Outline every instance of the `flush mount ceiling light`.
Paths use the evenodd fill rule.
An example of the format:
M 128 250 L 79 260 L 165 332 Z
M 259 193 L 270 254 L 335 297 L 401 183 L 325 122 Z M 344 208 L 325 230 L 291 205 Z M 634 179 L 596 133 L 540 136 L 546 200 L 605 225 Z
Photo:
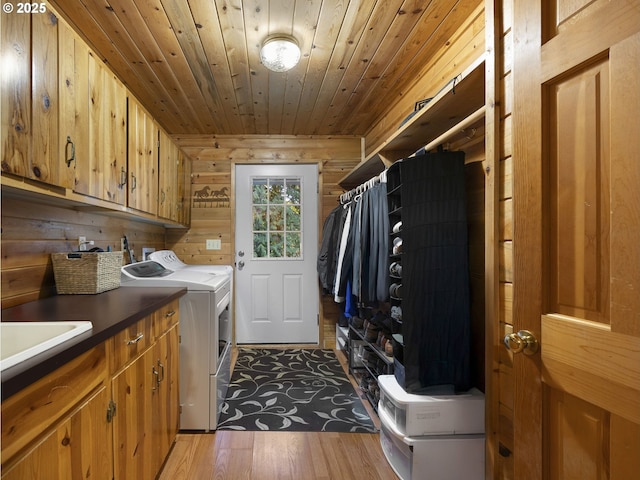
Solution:
M 301 52 L 296 40 L 292 37 L 284 35 L 276 35 L 267 38 L 264 42 L 261 49 L 260 54 L 261 61 L 264 66 L 270 70 L 276 72 L 285 72 L 296 66 L 300 58 Z

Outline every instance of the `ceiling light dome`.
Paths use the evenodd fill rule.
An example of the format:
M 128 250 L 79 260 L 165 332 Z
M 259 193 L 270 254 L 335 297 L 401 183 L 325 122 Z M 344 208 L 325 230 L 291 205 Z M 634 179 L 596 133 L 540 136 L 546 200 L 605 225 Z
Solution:
M 261 62 L 267 68 L 275 72 L 285 72 L 296 66 L 299 61 L 301 54 L 297 41 L 292 37 L 284 35 L 276 35 L 267 38 L 263 44 L 260 53 Z

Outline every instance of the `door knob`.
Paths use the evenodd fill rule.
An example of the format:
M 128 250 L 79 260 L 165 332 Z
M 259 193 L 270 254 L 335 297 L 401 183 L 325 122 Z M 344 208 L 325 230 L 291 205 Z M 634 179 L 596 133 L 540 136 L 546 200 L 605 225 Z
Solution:
M 539 342 L 533 333 L 527 330 L 521 330 L 516 333 L 507 334 L 504 338 L 504 343 L 507 349 L 514 353 L 518 353 L 522 352 L 528 355 L 533 355 L 539 350 Z
M 244 261 L 239 261 L 238 264 L 238 269 L 241 270 L 242 270 L 245 265 Z
M 244 250 L 243 252 L 242 250 L 238 252 L 238 255 L 241 257 L 245 256 L 244 255 Z

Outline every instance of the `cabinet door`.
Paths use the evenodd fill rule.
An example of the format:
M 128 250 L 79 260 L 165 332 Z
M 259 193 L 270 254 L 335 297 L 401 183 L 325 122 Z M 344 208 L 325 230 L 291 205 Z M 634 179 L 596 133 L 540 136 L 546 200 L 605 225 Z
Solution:
M 152 461 L 154 447 L 152 434 L 153 430 L 152 394 L 157 385 L 157 377 L 155 367 L 154 349 L 151 348 L 112 379 L 112 393 L 113 399 L 116 404 L 116 413 L 113 419 L 114 479 L 118 480 L 155 478 Z
M 111 426 L 107 421 L 105 413 L 108 405 L 108 395 L 107 388 L 103 386 L 54 430 L 47 435 L 14 465 L 3 468 L 2 480 L 28 480 L 81 479 L 90 478 L 98 480 L 108 480 L 112 478 Z
M 176 197 L 177 197 L 177 202 L 176 207 L 178 214 L 176 220 L 182 225 L 189 225 L 191 218 L 191 162 L 189 158 L 182 150 L 178 150 L 178 164 L 177 177 L 178 181 Z
M 47 9 L 46 12 L 35 15 L 6 14 L 2 16 L 2 52 L 3 71 L 1 83 L 2 123 L 2 171 L 52 184 L 58 184 L 61 167 L 58 161 L 58 72 L 57 53 L 58 21 L 54 13 Z
M 113 75 L 93 52 L 89 52 L 89 155 L 86 162 L 76 162 L 76 192 L 124 205 L 126 194 L 124 188 L 126 181 L 126 91 L 122 83 Z
M 141 211 L 152 214 L 157 214 L 158 166 L 158 129 L 153 119 L 134 97 L 129 96 L 128 135 L 128 169 L 129 175 L 128 206 Z
M 2 172 L 10 173 L 27 177 L 31 152 L 31 15 L 3 14 L 0 15 L 1 55 L 4 70 L 0 76 L 0 93 L 1 117 L 0 134 L 2 145 L 2 157 L 1 162 Z M 5 69 L 4 64 L 10 67 Z
M 56 15 L 48 9 L 45 13 L 32 15 L 32 115 L 32 141 L 31 162 L 28 177 L 52 184 L 58 184 L 62 166 L 58 157 L 58 68 L 57 59 L 58 21 Z
M 59 118 L 59 157 L 61 164 L 60 185 L 69 188 L 74 188 L 76 180 L 76 164 L 86 165 L 89 159 L 89 86 L 88 82 L 89 72 L 89 48 L 64 21 L 60 21 L 58 33 L 59 89 L 60 95 Z
M 179 160 L 178 155 L 178 148 L 164 131 L 160 129 L 159 154 L 159 183 L 158 214 L 160 217 L 176 221 L 178 219 L 177 200 L 177 187 L 181 179 L 177 177 Z
M 159 381 L 153 396 L 153 418 L 154 454 L 153 465 L 156 472 L 159 470 L 177 434 L 179 426 L 179 384 L 178 380 L 179 370 L 179 326 L 175 325 L 162 336 L 158 340 L 154 348 L 155 352 L 156 366 L 159 373 Z

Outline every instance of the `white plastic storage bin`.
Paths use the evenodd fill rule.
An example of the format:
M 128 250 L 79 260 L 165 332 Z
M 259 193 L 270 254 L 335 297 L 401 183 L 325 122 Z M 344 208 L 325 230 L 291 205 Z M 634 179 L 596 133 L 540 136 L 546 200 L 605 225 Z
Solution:
M 395 429 L 384 412 L 379 412 L 381 421 L 380 440 L 382 449 L 387 460 L 397 475 L 403 480 L 483 480 L 485 467 L 484 459 L 485 453 L 485 440 L 483 434 L 467 435 L 440 435 L 417 437 L 408 437 L 403 435 Z
M 348 337 L 348 327 L 341 327 L 336 323 L 336 349 L 338 350 L 347 351 L 347 344 L 349 340 Z
M 484 433 L 484 412 L 485 408 L 484 395 L 478 389 L 472 389 L 466 394 L 434 396 L 408 394 L 398 383 L 394 375 L 380 375 L 378 379 L 381 395 L 378 408 L 386 413 L 388 418 L 402 435 L 410 436 L 437 435 L 477 434 Z

